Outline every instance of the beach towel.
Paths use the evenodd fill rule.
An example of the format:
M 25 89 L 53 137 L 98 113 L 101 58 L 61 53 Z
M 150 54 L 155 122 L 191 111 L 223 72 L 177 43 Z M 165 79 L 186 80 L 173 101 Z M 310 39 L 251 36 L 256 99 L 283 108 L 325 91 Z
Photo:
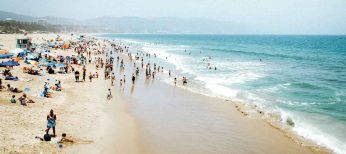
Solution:
M 18 77 L 12 76 L 9 76 L 5 77 L 5 80 L 14 80 L 14 81 L 18 80 Z

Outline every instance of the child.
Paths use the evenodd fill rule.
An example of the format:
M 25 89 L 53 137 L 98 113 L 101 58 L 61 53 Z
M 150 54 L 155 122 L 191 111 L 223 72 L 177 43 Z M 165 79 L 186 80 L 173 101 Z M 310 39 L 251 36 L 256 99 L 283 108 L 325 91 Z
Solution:
M 16 103 L 15 95 L 12 95 L 12 98 L 10 100 L 11 103 Z

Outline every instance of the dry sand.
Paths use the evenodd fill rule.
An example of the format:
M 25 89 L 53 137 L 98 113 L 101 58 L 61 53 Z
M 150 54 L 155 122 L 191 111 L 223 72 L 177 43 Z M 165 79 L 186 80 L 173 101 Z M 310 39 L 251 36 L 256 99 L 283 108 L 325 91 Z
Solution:
M 59 136 L 63 131 L 77 140 L 74 146 L 67 145 L 62 152 L 73 153 L 112 153 L 114 152 L 137 153 L 136 128 L 134 119 L 128 114 L 127 103 L 119 98 L 118 94 L 114 92 L 114 99 L 118 99 L 118 103 L 107 103 L 106 96 L 106 92 L 110 81 L 102 79 L 103 75 L 103 70 L 98 70 L 100 78 L 95 80 L 91 83 L 88 81 L 84 83 L 78 83 L 74 82 L 74 74 L 63 75 L 59 74 L 40 76 L 34 76 L 22 73 L 22 68 L 27 65 L 21 61 L 19 66 L 14 68 L 11 72 L 16 76 L 26 79 L 34 79 L 31 81 L 3 81 L 4 86 L 8 83 L 22 89 L 30 87 L 31 91 L 27 93 L 29 98 L 34 100 L 36 103 L 23 106 L 17 103 L 15 104 L 8 103 L 13 93 L 4 90 L 0 92 L 0 110 L 1 114 L 0 119 L 1 123 L 0 128 L 0 153 L 51 153 L 58 152 L 58 145 L 53 141 L 48 143 L 44 143 L 34 138 L 38 135 L 42 137 L 46 128 L 46 117 L 50 109 L 53 109 L 57 115 L 57 124 L 56 129 Z M 61 92 L 53 92 L 53 98 L 44 98 L 37 96 L 43 89 L 44 82 L 48 79 L 56 79 L 61 80 L 63 89 Z M 19 35 L 0 35 L 1 40 L 7 40 L 1 43 L 5 46 L 2 48 L 11 50 L 15 48 L 14 43 L 8 44 L 5 42 L 13 42 Z M 43 37 L 52 39 L 57 35 L 49 34 L 38 35 L 28 35 L 34 38 L 34 43 L 39 38 Z M 72 50 L 52 50 L 58 54 L 72 54 Z M 95 66 L 87 65 L 87 72 L 91 71 L 96 72 Z M 15 94 L 17 99 L 23 94 Z M 79 67 L 80 72 L 83 67 Z

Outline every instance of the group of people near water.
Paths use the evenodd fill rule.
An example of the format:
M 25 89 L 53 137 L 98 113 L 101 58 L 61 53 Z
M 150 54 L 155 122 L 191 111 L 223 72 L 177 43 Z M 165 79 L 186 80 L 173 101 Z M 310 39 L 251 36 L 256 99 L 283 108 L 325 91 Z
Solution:
M 133 88 L 141 73 L 143 70 L 145 73 L 145 80 L 155 79 L 157 75 L 167 72 L 169 77 L 173 76 L 172 70 L 164 71 L 164 67 L 150 62 L 151 58 L 157 58 L 156 54 L 152 55 L 148 53 L 138 52 L 134 55 L 130 50 L 130 47 L 119 44 L 116 42 L 103 40 L 103 44 L 98 43 L 95 41 L 90 41 L 80 42 L 74 46 L 74 52 L 78 54 L 78 56 L 61 56 L 57 58 L 53 58 L 47 55 L 43 56 L 35 57 L 38 63 L 42 59 L 43 59 L 60 63 L 66 65 L 61 68 L 61 72 L 65 74 L 72 73 L 74 74 L 75 80 L 78 84 L 86 81 L 88 77 L 91 83 L 95 78 L 99 78 L 99 70 L 103 69 L 104 77 L 105 80 L 110 80 L 110 88 L 107 88 L 107 94 L 106 98 L 109 100 L 112 99 L 112 86 L 116 86 L 117 80 L 119 80 L 119 87 L 123 89 L 125 88 L 125 84 L 131 83 Z M 47 128 L 42 136 L 36 136 L 36 138 L 42 141 L 51 141 L 51 137 L 56 137 L 56 123 L 57 117 L 52 108 L 47 116 Z M 50 91 L 51 90 L 58 91 L 62 91 L 62 84 L 60 80 L 48 80 L 44 82 L 41 97 L 52 97 Z M 28 98 L 26 94 L 21 95 L 17 100 L 16 95 L 12 95 L 9 101 L 12 103 L 16 103 L 19 101 L 21 105 L 26 105 L 29 103 L 34 103 L 36 102 Z M 7 89 L 14 93 L 19 93 L 23 91 L 9 84 L 7 84 Z M 72 139 L 67 138 L 66 133 L 62 133 L 59 143 L 66 142 L 73 142 Z M 46 70 L 48 74 L 55 74 L 54 67 L 48 65 Z M 87 70 L 87 64 L 94 65 L 96 71 L 92 72 Z M 133 71 L 128 75 L 125 74 L 125 69 L 130 69 L 133 63 Z M 187 84 L 187 78 L 184 76 L 182 79 L 183 86 Z M 6 75 L 11 74 L 10 68 L 6 68 Z M 1 78 L 0 81 L 0 89 L 5 89 L 4 88 Z M 174 77 L 174 85 L 177 85 L 177 77 Z M 120 72 L 116 72 L 113 67 L 114 67 Z M 31 75 L 41 74 L 39 73 L 35 73 Z M 77 65 L 77 67 L 73 67 L 72 65 Z M 49 85 L 55 81 L 52 86 Z M 50 130 L 52 130 L 52 134 L 50 134 Z M 27 64 L 29 62 L 26 58 Z
M 78 54 L 82 54 L 86 53 L 89 58 L 89 63 L 94 64 L 97 70 L 102 69 L 104 70 L 104 80 L 110 80 L 110 87 L 115 86 L 116 80 L 118 80 L 120 89 L 124 89 L 128 77 L 132 84 L 132 89 L 138 79 L 140 74 L 140 70 L 145 70 L 145 80 L 155 79 L 158 74 L 164 72 L 164 66 L 159 66 L 155 63 L 149 63 L 152 57 L 157 58 L 155 53 L 153 57 L 150 53 L 138 52 L 134 54 L 130 51 L 130 47 L 122 44 L 118 42 L 112 41 L 104 40 L 105 45 L 101 47 L 101 49 L 96 52 L 92 53 L 86 50 L 81 50 Z M 125 69 L 131 69 L 131 62 L 133 65 L 133 72 L 127 76 L 125 73 Z M 90 83 L 94 77 L 98 78 L 97 72 L 94 74 L 91 72 L 89 73 Z M 112 98 L 111 88 L 107 88 L 107 98 L 108 100 Z M 187 77 L 183 75 L 182 80 L 183 85 L 187 85 Z M 101 57 L 97 57 L 91 58 L 92 54 L 97 55 L 105 55 L 105 60 Z M 77 83 L 79 80 L 79 73 L 77 70 L 75 75 Z M 171 70 L 167 71 L 170 78 L 173 75 Z M 176 76 L 173 81 L 174 85 L 178 84 Z M 83 73 L 83 81 L 85 81 L 84 76 L 85 73 Z M 85 49 L 91 48 L 86 46 Z M 145 63 L 145 58 L 147 59 Z M 86 67 L 84 65 L 83 69 Z M 127 63 L 127 65 L 124 64 Z
M 146 80 L 151 79 L 155 79 L 158 74 L 158 73 L 162 73 L 167 72 L 169 77 L 172 77 L 173 74 L 171 70 L 165 71 L 163 66 L 160 66 L 155 63 L 151 63 L 152 58 L 157 58 L 157 54 L 156 53 L 152 54 L 148 52 L 138 51 L 133 55 L 134 54 L 130 51 L 130 47 L 125 45 L 121 45 L 120 43 L 116 44 L 115 42 L 109 41 L 109 43 L 111 43 L 112 48 L 107 52 L 111 53 L 108 55 L 116 54 L 118 55 L 112 55 L 117 58 L 117 63 L 121 62 L 119 68 L 121 73 L 124 72 L 125 66 L 124 61 L 125 60 L 120 58 L 121 53 L 125 58 L 127 57 L 128 64 L 129 66 L 132 62 L 133 64 L 133 71 L 131 79 L 133 84 L 135 83 L 136 79 L 140 78 L 139 77 L 140 68 L 145 70 L 145 78 Z M 182 80 L 183 85 L 187 85 L 188 81 L 187 77 L 183 75 Z M 177 83 L 177 77 L 173 77 L 173 84 L 176 85 Z M 120 85 L 122 86 L 124 84 L 125 78 L 119 80 L 122 81 Z M 146 58 L 146 63 L 145 61 Z

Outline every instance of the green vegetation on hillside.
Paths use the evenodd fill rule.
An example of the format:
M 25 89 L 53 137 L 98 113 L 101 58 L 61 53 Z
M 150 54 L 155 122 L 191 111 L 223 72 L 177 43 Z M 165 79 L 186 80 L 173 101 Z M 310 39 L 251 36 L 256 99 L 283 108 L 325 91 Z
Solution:
M 22 33 L 27 32 L 29 33 L 38 32 L 82 32 L 91 31 L 95 31 L 95 29 L 88 27 L 81 26 L 61 25 L 41 24 L 39 24 L 35 22 L 27 22 L 10 20 L 0 20 L 0 33 Z

